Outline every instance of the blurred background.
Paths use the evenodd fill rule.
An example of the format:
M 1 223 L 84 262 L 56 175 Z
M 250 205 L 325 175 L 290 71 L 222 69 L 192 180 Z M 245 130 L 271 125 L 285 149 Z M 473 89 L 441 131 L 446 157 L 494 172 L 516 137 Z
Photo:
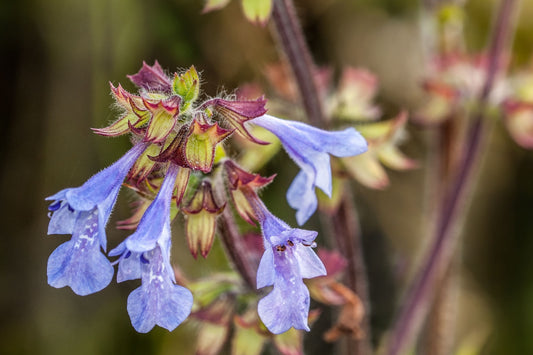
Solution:
M 264 66 L 280 61 L 270 28 L 251 25 L 245 20 L 237 0 L 223 10 L 202 15 L 203 0 L 90 0 L 24 0 L 0 2 L 1 101 L 0 158 L 1 237 L 0 252 L 0 354 L 193 354 L 195 326 L 187 323 L 171 333 L 156 327 L 150 334 L 137 334 L 131 326 L 126 310 L 127 294 L 138 285 L 134 281 L 119 285 L 114 283 L 95 295 L 78 297 L 69 288 L 55 289 L 46 284 L 46 265 L 49 254 L 69 237 L 46 235 L 48 219 L 44 198 L 66 187 L 76 186 L 123 154 L 130 144 L 126 138 L 109 139 L 92 134 L 89 127 L 102 127 L 115 118 L 108 82 L 134 90 L 125 75 L 136 73 L 144 61 L 151 65 L 156 60 L 171 72 L 194 64 L 202 74 L 204 92 L 213 96 L 223 90 L 230 92 L 245 82 L 264 82 Z M 483 354 L 533 354 L 533 154 L 518 147 L 508 136 L 500 123 L 496 126 L 467 221 L 460 253 L 460 286 L 455 295 L 459 306 L 449 314 L 457 317 L 455 347 L 458 351 L 479 350 Z M 366 67 L 376 73 L 380 81 L 379 103 L 392 112 L 416 109 L 424 98 L 419 86 L 422 78 L 424 38 L 420 24 L 420 3 L 414 0 L 300 0 L 295 2 L 317 64 L 331 66 L 336 74 L 345 65 Z M 402 294 L 404 284 L 424 243 L 422 187 L 426 172 L 425 134 L 421 128 L 409 127 L 411 138 L 402 149 L 422 164 L 420 169 L 406 173 L 390 172 L 391 186 L 383 192 L 356 187 L 371 287 L 374 335 L 379 338 L 389 325 Z M 478 51 L 485 47 L 496 0 L 470 0 L 466 5 L 465 31 L 468 49 Z M 525 0 L 521 3 L 510 70 L 532 65 L 533 39 L 533 1 Z M 275 200 L 276 214 L 295 226 L 293 213 L 284 201 L 283 193 L 297 171 L 292 166 L 264 196 L 268 204 Z M 198 275 L 219 266 L 202 260 L 195 263 L 186 250 L 184 236 L 174 235 L 175 262 L 182 263 Z M 110 247 L 115 245 L 129 233 L 113 229 L 115 222 L 128 216 L 128 195 L 121 196 L 108 228 Z M 307 343 L 321 343 L 319 333 Z M 322 348 L 307 346 L 310 355 Z

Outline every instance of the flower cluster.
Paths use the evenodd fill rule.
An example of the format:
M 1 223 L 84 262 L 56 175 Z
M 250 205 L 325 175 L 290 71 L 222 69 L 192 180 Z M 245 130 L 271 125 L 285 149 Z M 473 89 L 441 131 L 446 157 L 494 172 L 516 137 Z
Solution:
M 119 86 L 110 85 L 112 93 L 122 113 L 119 119 L 107 127 L 93 130 L 98 134 L 105 136 L 131 135 L 133 146 L 124 156 L 77 188 L 68 188 L 46 199 L 51 201 L 48 234 L 71 234 L 71 239 L 58 247 L 50 256 L 48 262 L 48 283 L 55 288 L 69 286 L 76 294 L 85 295 L 100 291 L 110 283 L 114 274 L 114 265 L 118 265 L 117 282 L 140 279 L 142 284 L 130 294 L 127 301 L 127 310 L 134 328 L 139 332 L 148 332 L 156 325 L 172 331 L 187 318 L 193 308 L 193 295 L 175 275 L 171 260 L 171 221 L 181 212 L 185 219 L 185 231 L 191 255 L 207 257 L 216 235 L 217 222 L 225 208 L 232 207 L 250 224 L 259 223 L 263 238 L 264 252 L 257 270 L 257 289 L 273 285 L 273 290 L 258 302 L 257 313 L 264 324 L 272 333 L 279 334 L 291 328 L 309 330 L 308 321 L 310 298 L 304 279 L 325 275 L 326 269 L 314 251 L 316 232 L 292 228 L 271 213 L 258 196 L 257 191 L 273 181 L 274 176 L 267 178 L 249 172 L 227 154 L 222 143 L 235 134 L 256 145 L 263 146 L 270 143 L 256 137 L 257 129 L 266 129 L 278 138 L 288 154 L 301 169 L 287 192 L 288 204 L 295 209 L 298 223 L 303 225 L 317 209 L 316 187 L 331 196 L 332 178 L 329 156 L 348 157 L 364 153 L 368 147 L 365 140 L 353 127 L 330 133 L 299 122 L 280 119 L 266 114 L 266 99 L 240 100 L 232 98 L 212 98 L 200 102 L 200 79 L 194 67 L 170 78 L 157 62 L 152 66 L 145 64 L 139 72 L 128 77 L 140 89 L 136 95 Z M 121 228 L 135 231 L 107 254 L 106 226 L 120 189 L 123 184 L 137 193 L 139 201 L 133 216 L 119 223 Z M 107 257 L 116 257 L 112 263 Z
M 423 88 L 427 95 L 427 99 L 416 115 L 416 119 L 419 123 L 427 125 L 434 125 L 446 122 L 457 122 L 470 112 L 479 110 L 479 100 L 481 96 L 488 66 L 488 59 L 486 55 L 469 55 L 459 52 L 455 52 L 442 55 L 434 59 L 432 67 L 428 77 L 423 84 Z M 504 123 L 510 135 L 516 143 L 527 149 L 533 148 L 533 75 L 530 70 L 520 70 L 515 74 L 508 76 L 501 75 L 506 63 L 501 63 L 500 67 L 494 68 L 496 72 L 493 86 L 486 98 L 489 116 L 501 116 Z

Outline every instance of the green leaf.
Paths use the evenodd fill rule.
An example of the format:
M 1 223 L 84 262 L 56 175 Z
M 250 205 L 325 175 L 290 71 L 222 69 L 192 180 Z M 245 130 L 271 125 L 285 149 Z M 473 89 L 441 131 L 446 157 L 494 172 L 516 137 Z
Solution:
M 245 16 L 250 22 L 262 25 L 264 26 L 270 17 L 272 9 L 272 0 L 242 0 L 242 6 Z

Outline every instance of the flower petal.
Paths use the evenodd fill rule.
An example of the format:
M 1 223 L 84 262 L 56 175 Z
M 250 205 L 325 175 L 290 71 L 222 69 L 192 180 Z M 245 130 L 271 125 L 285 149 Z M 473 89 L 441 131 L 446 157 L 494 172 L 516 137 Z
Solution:
M 300 269 L 300 273 L 302 278 L 312 278 L 326 275 L 326 270 L 324 265 L 320 259 L 311 247 L 305 246 L 301 244 L 295 244 L 296 249 L 294 254 L 298 262 Z
M 121 283 L 120 282 L 137 279 L 141 278 L 141 269 L 142 265 L 141 258 L 141 253 L 130 252 L 128 251 L 126 255 L 120 260 L 118 268 L 117 277 L 117 282 Z
M 296 218 L 299 225 L 303 225 L 311 216 L 317 208 L 318 203 L 314 188 L 313 182 L 304 171 L 300 171 L 289 187 L 286 196 L 288 202 L 291 207 L 297 210 L 296 214 Z
M 341 157 L 358 155 L 368 150 L 367 144 L 363 136 L 353 128 L 348 128 L 342 131 L 328 132 L 300 122 L 284 120 L 268 115 L 264 115 L 256 118 L 251 122 L 268 130 L 278 137 L 288 154 L 302 170 L 291 185 L 287 193 L 287 199 L 290 205 L 297 210 L 297 220 L 300 225 L 306 222 L 317 208 L 317 200 L 315 195 L 314 186 L 318 187 L 331 198 L 332 182 L 329 153 Z
M 259 266 L 257 270 L 257 289 L 272 285 L 274 284 L 275 278 L 274 261 L 272 248 L 268 247 L 265 251 L 261 259 Z
M 110 282 L 113 276 L 114 270 L 109 261 L 100 251 L 100 245 L 97 241 L 97 215 L 95 210 L 89 213 L 85 212 L 81 213 L 76 222 L 73 235 L 71 240 L 62 244 L 49 256 L 47 269 L 48 283 L 52 286 L 58 288 L 69 286 L 77 295 L 86 295 L 99 291 L 107 286 Z
M 149 251 L 155 248 L 158 240 L 162 240 L 170 237 L 170 205 L 174 186 L 179 169 L 178 165 L 171 164 L 168 170 L 162 185 L 155 199 L 146 210 L 137 228 L 136 232 L 131 235 L 126 241 L 126 246 L 128 250 L 135 252 L 140 252 Z
M 72 234 L 73 232 L 76 220 L 78 218 L 79 212 L 73 210 L 69 208 L 68 203 L 64 202 L 61 202 L 61 206 L 58 210 L 54 211 L 51 217 L 48 228 L 48 234 Z
M 191 292 L 185 288 L 174 284 L 172 280 L 173 278 L 173 271 L 168 262 L 168 250 L 161 249 L 160 247 L 156 247 L 155 249 L 145 254 L 147 258 L 146 262 L 142 266 L 142 286 L 133 291 L 128 298 L 127 308 L 133 326 L 138 332 L 145 333 L 150 331 L 156 324 L 171 331 L 184 321 L 190 313 L 193 302 L 193 298 Z
M 308 314 L 310 302 L 309 291 L 301 280 L 296 280 L 293 284 L 289 284 L 282 282 L 276 282 L 271 293 L 260 300 L 258 304 L 258 313 L 261 319 L 270 332 L 276 334 L 280 334 L 288 330 L 292 327 L 309 331 L 310 329 L 307 323 Z
M 192 307 L 193 300 L 191 292 L 183 287 L 176 285 L 169 284 L 170 289 L 161 294 L 143 289 L 143 286 L 136 289 L 129 295 L 127 303 L 127 309 L 133 326 L 139 333 L 148 333 L 156 324 L 170 331 L 173 330 L 187 318 Z
M 88 211 L 93 209 L 97 205 L 107 199 L 111 199 L 113 203 L 107 204 L 112 206 L 116 198 L 113 194 L 118 193 L 118 189 L 128 172 L 130 168 L 147 146 L 145 143 L 139 143 L 134 146 L 118 160 L 113 164 L 100 172 L 94 175 L 81 186 L 77 188 L 67 189 L 65 196 L 71 207 L 76 210 L 83 211 Z M 110 207 L 105 208 L 105 214 L 110 213 Z

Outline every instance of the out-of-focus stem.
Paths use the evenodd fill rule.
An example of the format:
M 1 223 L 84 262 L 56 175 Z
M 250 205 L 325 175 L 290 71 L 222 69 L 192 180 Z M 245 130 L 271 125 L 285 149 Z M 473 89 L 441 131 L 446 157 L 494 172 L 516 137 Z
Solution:
M 485 122 L 484 117 L 489 98 L 496 76 L 501 68 L 502 53 L 510 33 L 511 27 L 511 16 L 515 0 L 502 0 L 495 24 L 489 49 L 488 58 L 487 76 L 479 97 L 479 107 L 474 116 L 466 137 L 464 152 L 455 177 L 452 181 L 439 209 L 437 221 L 434 232 L 431 238 L 431 243 L 419 272 L 416 276 L 404 303 L 390 336 L 386 349 L 386 354 L 393 355 L 401 354 L 412 341 L 413 337 L 418 333 L 421 322 L 426 315 L 434 294 L 434 289 L 442 278 L 444 272 L 452 260 L 455 242 L 458 237 L 457 224 L 458 218 L 465 207 L 465 203 L 468 199 L 471 189 L 469 189 L 478 158 L 485 136 Z
M 366 275 L 366 268 L 364 260 L 360 227 L 357 212 L 352 199 L 352 194 L 349 188 L 348 184 L 346 184 L 343 197 L 338 210 L 332 217 L 332 224 L 336 241 L 340 251 L 349 262 L 350 266 L 347 271 L 348 286 L 355 291 L 363 303 L 365 310 L 365 315 L 362 321 L 361 328 L 364 333 L 364 337 L 358 340 L 354 340 L 349 343 L 349 353 L 358 354 L 371 354 L 369 317 L 370 311 L 368 284 Z
M 424 355 L 428 354 L 435 355 L 444 355 L 452 353 L 455 328 L 455 319 L 457 311 L 457 297 L 459 285 L 459 271 L 460 255 L 455 253 L 452 263 L 443 278 L 436 292 L 436 296 L 424 326 L 424 335 L 420 341 L 417 350 L 417 354 Z
M 312 58 L 304 38 L 301 27 L 297 18 L 292 0 L 274 0 L 272 17 L 279 37 L 279 42 L 288 60 L 297 83 L 298 88 L 304 109 L 310 122 L 315 126 L 324 128 L 327 123 L 323 115 L 322 103 L 319 96 L 314 74 L 315 70 Z
M 310 122 L 317 127 L 326 128 L 328 123 L 323 111 L 321 98 L 315 80 L 315 67 L 311 55 L 304 38 L 300 24 L 296 15 L 292 0 L 274 0 L 273 14 L 272 15 L 281 47 L 286 56 L 293 72 L 304 108 Z M 341 250 L 345 252 L 348 263 L 347 269 L 349 286 L 359 297 L 365 306 L 366 317 L 362 326 L 366 337 L 357 341 L 354 347 L 349 347 L 350 354 L 367 355 L 371 353 L 371 348 L 370 344 L 371 332 L 368 321 L 369 308 L 370 304 L 368 294 L 366 271 L 363 258 L 359 223 L 355 206 L 352 200 L 352 194 L 348 186 L 344 199 L 339 209 L 333 217 L 335 229 L 336 242 Z

